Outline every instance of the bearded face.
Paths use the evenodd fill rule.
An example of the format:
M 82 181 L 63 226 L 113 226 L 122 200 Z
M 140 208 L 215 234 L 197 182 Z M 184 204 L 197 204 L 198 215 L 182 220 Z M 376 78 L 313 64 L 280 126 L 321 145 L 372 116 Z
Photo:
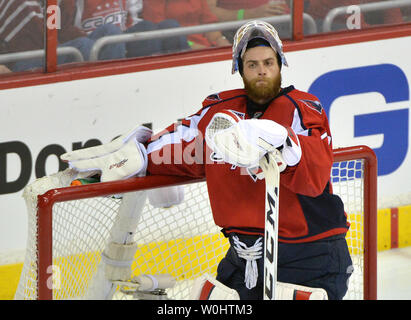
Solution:
M 255 79 L 247 80 L 244 76 L 243 81 L 246 92 L 250 99 L 258 103 L 264 103 L 271 100 L 277 95 L 280 90 L 281 86 L 281 73 L 279 73 L 273 77 L 263 77 Z
M 263 46 L 258 46 L 247 50 L 244 55 L 243 60 L 243 72 L 242 76 L 245 89 L 250 99 L 259 104 L 263 104 L 274 98 L 279 93 L 281 86 L 281 75 L 280 68 L 277 61 L 277 56 L 275 52 L 271 47 Z

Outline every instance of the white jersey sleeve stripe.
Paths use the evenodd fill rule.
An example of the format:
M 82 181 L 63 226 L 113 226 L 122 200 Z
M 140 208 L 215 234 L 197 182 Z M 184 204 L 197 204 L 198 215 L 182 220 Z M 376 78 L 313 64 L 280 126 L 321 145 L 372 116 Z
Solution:
M 302 125 L 302 120 L 299 113 L 297 107 L 294 111 L 294 113 L 293 120 L 291 128 L 293 129 L 295 133 L 299 135 L 307 136 L 309 135 L 309 131 L 308 129 L 304 129 Z
M 210 109 L 205 107 L 199 115 L 194 115 L 190 117 L 184 119 L 190 121 L 190 127 L 183 125 L 177 125 L 176 131 L 164 134 L 158 139 L 148 144 L 147 149 L 147 153 L 149 154 L 155 151 L 159 150 L 165 146 L 171 144 L 177 144 L 183 142 L 181 141 L 189 142 L 196 138 L 199 135 L 198 124 L 203 117 L 207 112 Z

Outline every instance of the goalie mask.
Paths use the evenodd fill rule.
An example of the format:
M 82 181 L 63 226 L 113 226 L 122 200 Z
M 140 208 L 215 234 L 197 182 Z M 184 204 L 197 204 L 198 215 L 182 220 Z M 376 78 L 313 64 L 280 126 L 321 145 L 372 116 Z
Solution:
M 232 74 L 239 70 L 239 58 L 243 58 L 245 52 L 249 41 L 256 38 L 260 38 L 266 40 L 274 51 L 278 54 L 281 59 L 281 63 L 288 66 L 285 56 L 283 52 L 282 43 L 276 30 L 272 25 L 263 21 L 255 20 L 247 23 L 240 27 L 237 31 L 234 37 L 233 46 L 232 59 Z

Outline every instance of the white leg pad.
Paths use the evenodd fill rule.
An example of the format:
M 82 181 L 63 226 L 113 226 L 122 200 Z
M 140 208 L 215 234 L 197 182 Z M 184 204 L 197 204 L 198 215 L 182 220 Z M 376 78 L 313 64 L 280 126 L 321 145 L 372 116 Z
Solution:
M 204 274 L 195 280 L 190 294 L 190 300 L 241 300 L 237 291 L 226 286 L 208 274 Z
M 237 291 L 226 286 L 208 274 L 204 274 L 195 280 L 190 295 L 190 300 L 241 300 Z M 321 288 L 313 288 L 289 283 L 277 282 L 276 287 L 276 300 L 328 300 L 327 292 Z
M 326 291 L 321 288 L 313 288 L 289 283 L 277 282 L 276 289 L 276 300 L 328 300 L 328 296 Z

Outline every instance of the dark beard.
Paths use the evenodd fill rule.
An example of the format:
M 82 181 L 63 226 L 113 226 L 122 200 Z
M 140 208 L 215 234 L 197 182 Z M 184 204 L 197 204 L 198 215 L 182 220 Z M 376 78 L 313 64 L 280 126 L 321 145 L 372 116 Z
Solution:
M 250 99 L 259 104 L 265 103 L 272 99 L 279 93 L 281 86 L 281 73 L 275 79 L 264 78 L 266 84 L 262 86 L 256 86 L 256 82 L 261 79 L 255 79 L 251 81 L 247 81 L 244 77 L 243 80 L 244 86 L 248 96 Z

